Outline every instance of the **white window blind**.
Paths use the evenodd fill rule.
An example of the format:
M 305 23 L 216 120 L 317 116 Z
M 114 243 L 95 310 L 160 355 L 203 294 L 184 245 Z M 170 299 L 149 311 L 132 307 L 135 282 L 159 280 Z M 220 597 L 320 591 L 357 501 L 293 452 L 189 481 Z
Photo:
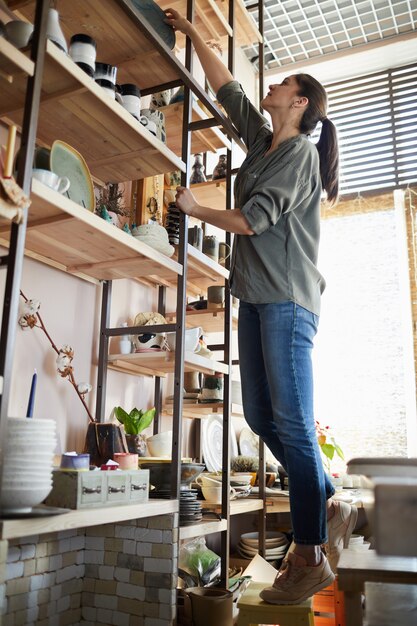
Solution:
M 335 124 L 338 131 L 341 159 L 341 194 L 345 196 L 349 194 L 375 190 L 387 190 L 417 182 L 417 63 L 366 76 L 326 85 L 329 98 L 329 107 L 328 116 Z

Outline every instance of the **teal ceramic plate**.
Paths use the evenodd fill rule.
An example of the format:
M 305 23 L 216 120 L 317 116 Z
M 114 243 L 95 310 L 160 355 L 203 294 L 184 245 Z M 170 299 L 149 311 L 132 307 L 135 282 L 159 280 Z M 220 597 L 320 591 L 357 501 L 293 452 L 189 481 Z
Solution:
M 147 21 L 170 49 L 174 48 L 176 39 L 175 32 L 172 27 L 164 22 L 166 16 L 163 10 L 152 0 L 132 0 L 132 4 Z
M 94 185 L 88 167 L 83 157 L 70 145 L 60 140 L 57 140 L 52 144 L 50 156 L 50 169 L 58 175 L 68 177 L 70 181 L 70 188 L 66 194 L 71 200 L 89 210 L 93 212 L 95 208 Z

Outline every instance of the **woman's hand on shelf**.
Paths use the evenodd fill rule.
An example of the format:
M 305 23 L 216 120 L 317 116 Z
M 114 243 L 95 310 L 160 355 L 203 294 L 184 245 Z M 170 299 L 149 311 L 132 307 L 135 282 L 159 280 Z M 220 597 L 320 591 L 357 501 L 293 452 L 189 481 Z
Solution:
M 187 188 L 180 186 L 176 187 L 176 200 L 175 198 L 177 208 L 187 215 L 192 216 L 195 209 L 198 204 L 192 192 Z
M 174 30 L 179 31 L 186 35 L 191 36 L 191 32 L 193 28 L 192 24 L 188 21 L 185 17 L 181 16 L 179 12 L 171 8 L 165 10 L 166 17 L 165 22 L 174 28 Z

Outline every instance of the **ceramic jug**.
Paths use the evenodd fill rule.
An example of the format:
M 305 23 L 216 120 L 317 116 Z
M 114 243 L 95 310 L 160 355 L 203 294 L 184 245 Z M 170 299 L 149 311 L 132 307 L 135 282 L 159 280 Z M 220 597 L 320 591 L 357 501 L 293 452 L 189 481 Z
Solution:
M 47 38 L 51 40 L 58 47 L 68 55 L 68 49 L 66 41 L 59 22 L 59 15 L 57 10 L 50 8 L 48 14 L 46 34 L 47 32 Z

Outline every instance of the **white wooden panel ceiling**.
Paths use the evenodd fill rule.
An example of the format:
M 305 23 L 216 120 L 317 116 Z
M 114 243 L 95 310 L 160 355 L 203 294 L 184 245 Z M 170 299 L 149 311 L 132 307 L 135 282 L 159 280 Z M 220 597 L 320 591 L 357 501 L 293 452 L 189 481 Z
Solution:
M 264 0 L 265 69 L 277 69 L 295 62 L 299 62 L 317 57 L 317 61 L 329 54 L 381 40 L 391 40 L 399 35 L 415 31 L 417 19 L 417 0 L 284 0 L 280 2 L 273 0 Z M 256 66 L 258 53 L 257 47 L 246 47 L 246 55 Z M 257 24 L 258 17 L 257 10 L 250 11 Z M 254 6 L 254 0 L 244 0 L 247 6 Z

